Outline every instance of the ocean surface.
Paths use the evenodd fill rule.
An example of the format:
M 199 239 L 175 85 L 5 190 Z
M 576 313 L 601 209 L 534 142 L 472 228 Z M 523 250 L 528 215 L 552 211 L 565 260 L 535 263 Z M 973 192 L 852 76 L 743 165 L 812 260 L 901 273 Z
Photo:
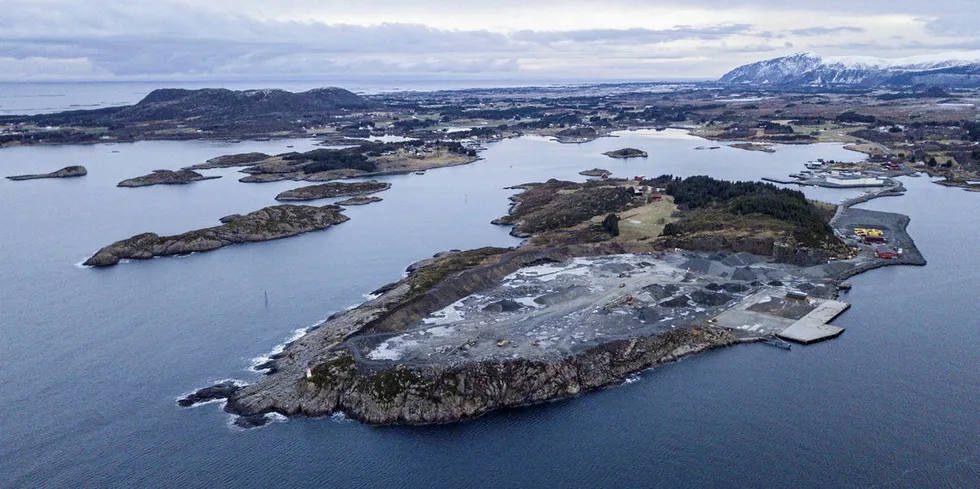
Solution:
M 714 351 L 642 373 L 634 382 L 563 401 L 497 412 L 469 422 L 427 427 L 369 427 L 340 417 L 290 420 L 251 430 L 236 429 L 217 403 L 183 410 L 174 402 L 184 394 L 222 379 L 256 380 L 252 362 L 332 313 L 362 302 L 365 294 L 400 277 L 408 264 L 446 249 L 518 245 L 518 241 L 489 221 L 506 213 L 511 185 L 554 178 L 580 180 L 579 171 L 599 166 L 621 176 L 710 174 L 718 178 L 745 179 L 787 175 L 812 158 L 859 159 L 836 145 L 782 146 L 773 154 L 732 149 L 694 150 L 710 143 L 676 131 L 627 133 L 581 145 L 564 145 L 531 136 L 491 144 L 476 164 L 384 178 L 393 184 L 380 203 L 347 209 L 351 221 L 326 230 L 279 241 L 233 246 L 207 253 L 126 263 L 103 270 L 77 265 L 102 246 L 141 232 L 176 233 L 216 224 L 219 217 L 272 205 L 276 194 L 301 183 L 242 184 L 235 169 L 205 171 L 224 178 L 180 186 L 115 188 L 117 181 L 161 168 L 175 169 L 230 152 L 309 150 L 310 140 L 228 143 L 200 142 L 143 142 L 127 144 L 0 149 L 0 175 L 51 171 L 75 163 L 88 167 L 88 177 L 0 183 L 0 487 L 387 487 L 391 488 L 662 487 L 980 487 L 980 223 L 980 197 L 929 183 L 926 177 L 904 179 L 908 195 L 872 201 L 864 207 L 910 214 L 912 234 L 930 265 L 884 268 L 853 278 L 854 289 L 842 297 L 854 306 L 834 322 L 848 330 L 836 340 L 784 351 L 760 344 Z M 600 153 L 628 145 L 649 151 L 648 159 L 611 160 Z M 811 197 L 837 202 L 859 191 L 805 189 Z

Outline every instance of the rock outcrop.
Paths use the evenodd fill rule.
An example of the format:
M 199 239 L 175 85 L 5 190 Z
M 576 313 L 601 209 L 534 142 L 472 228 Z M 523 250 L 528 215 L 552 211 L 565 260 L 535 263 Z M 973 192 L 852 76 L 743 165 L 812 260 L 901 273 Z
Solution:
M 200 389 L 178 400 L 178 405 L 182 407 L 189 407 L 198 404 L 227 398 L 239 390 L 243 386 L 235 381 L 224 381 L 214 385 Z
M 75 165 L 73 166 L 69 166 L 53 172 L 42 174 L 33 174 L 10 176 L 6 177 L 7 179 L 15 181 L 50 178 L 67 178 L 80 177 L 86 175 L 88 170 L 83 166 Z
M 623 159 L 625 158 L 642 157 L 644 158 L 648 156 L 647 152 L 638 149 L 632 148 L 625 148 L 617 150 L 603 153 L 605 155 L 614 158 L 619 158 Z
M 197 230 L 173 236 L 159 236 L 154 233 L 144 233 L 112 244 L 101 249 L 83 264 L 87 266 L 101 267 L 114 265 L 123 259 L 147 259 L 158 256 L 177 255 L 214 250 L 231 244 L 272 240 L 324 229 L 332 225 L 344 222 L 350 219 L 340 213 L 341 207 L 330 205 L 320 207 L 296 205 L 278 205 L 261 209 L 240 217 L 228 216 L 224 219 L 228 221 L 219 226 Z
M 168 185 L 186 184 L 198 181 L 222 178 L 219 176 L 205 176 L 193 170 L 180 170 L 176 171 L 166 170 L 155 170 L 153 173 L 129 179 L 124 180 L 118 183 L 116 187 L 141 187 L 161 184 Z
M 337 182 L 300 187 L 283 192 L 276 196 L 276 200 L 281 201 L 306 201 L 327 198 L 331 198 L 353 196 L 360 196 L 380 192 L 389 189 L 391 184 L 374 180 L 369 181 L 349 183 Z
M 347 206 L 352 205 L 364 205 L 376 202 L 379 202 L 383 200 L 382 198 L 373 196 L 358 195 L 353 197 L 337 202 L 337 205 Z

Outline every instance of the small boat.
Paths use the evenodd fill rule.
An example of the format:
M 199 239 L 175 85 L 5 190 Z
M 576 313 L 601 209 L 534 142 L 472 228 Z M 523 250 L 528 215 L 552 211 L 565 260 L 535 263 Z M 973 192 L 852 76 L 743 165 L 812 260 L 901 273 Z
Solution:
M 787 350 L 791 350 L 792 346 L 788 342 L 781 340 L 777 338 L 766 338 L 761 341 L 768 345 Z

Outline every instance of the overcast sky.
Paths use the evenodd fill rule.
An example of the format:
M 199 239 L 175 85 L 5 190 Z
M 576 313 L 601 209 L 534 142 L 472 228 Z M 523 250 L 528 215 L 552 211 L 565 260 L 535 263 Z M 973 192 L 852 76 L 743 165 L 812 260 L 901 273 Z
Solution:
M 414 77 L 531 80 L 660 80 L 682 78 L 715 78 L 739 64 L 807 50 L 826 55 L 863 55 L 891 57 L 980 49 L 980 6 L 976 0 L 814 0 L 654 1 L 630 0 L 579 1 L 519 0 L 450 1 L 384 0 L 0 0 L 0 80 L 295 80 L 337 77 Z

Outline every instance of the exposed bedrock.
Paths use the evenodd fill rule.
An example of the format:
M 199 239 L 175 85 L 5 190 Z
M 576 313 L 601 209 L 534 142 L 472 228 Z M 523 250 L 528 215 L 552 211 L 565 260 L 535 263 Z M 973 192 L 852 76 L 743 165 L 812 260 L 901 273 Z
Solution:
M 449 422 L 476 417 L 493 410 L 574 396 L 589 390 L 620 383 L 632 374 L 689 354 L 737 343 L 737 338 L 729 332 L 714 329 L 688 328 L 652 337 L 633 338 L 608 343 L 553 362 L 518 360 L 471 363 L 451 368 L 432 366 L 413 368 L 399 366 L 376 372 L 359 370 L 350 354 L 344 354 L 315 368 L 310 379 L 302 378 L 276 386 L 271 392 L 268 387 L 256 389 L 246 388 L 235 392 L 229 397 L 226 410 L 235 414 L 250 416 L 270 412 L 292 415 L 322 416 L 341 411 L 349 416 L 370 424 L 424 424 Z

